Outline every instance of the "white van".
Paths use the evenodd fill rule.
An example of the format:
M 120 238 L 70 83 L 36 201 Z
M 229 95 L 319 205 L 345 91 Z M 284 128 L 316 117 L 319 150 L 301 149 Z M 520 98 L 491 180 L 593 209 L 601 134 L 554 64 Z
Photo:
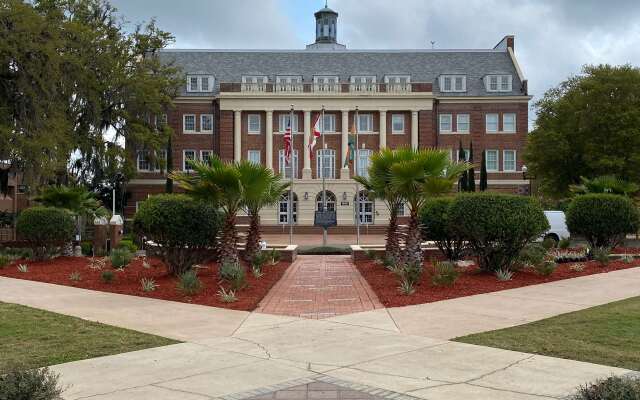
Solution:
M 543 211 L 549 223 L 550 227 L 548 231 L 544 233 L 542 237 L 545 239 L 550 238 L 558 242 L 561 238 L 570 238 L 570 233 L 567 228 L 566 221 L 565 213 L 561 211 Z

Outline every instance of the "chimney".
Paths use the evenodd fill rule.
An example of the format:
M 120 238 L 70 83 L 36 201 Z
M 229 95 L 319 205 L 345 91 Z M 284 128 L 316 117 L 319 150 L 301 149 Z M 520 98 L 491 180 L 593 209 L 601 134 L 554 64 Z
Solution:
M 498 50 L 502 50 L 506 51 L 508 49 L 506 48 L 511 48 L 512 51 L 514 51 L 514 42 L 515 40 L 514 35 L 507 35 L 492 49 Z

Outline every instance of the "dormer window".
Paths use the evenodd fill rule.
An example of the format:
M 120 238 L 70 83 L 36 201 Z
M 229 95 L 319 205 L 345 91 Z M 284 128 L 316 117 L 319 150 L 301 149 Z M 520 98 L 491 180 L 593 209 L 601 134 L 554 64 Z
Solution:
M 351 92 L 373 92 L 377 91 L 376 79 L 376 75 L 358 75 L 354 76 L 351 76 Z
M 209 92 L 213 91 L 213 86 L 214 80 L 213 76 L 205 75 L 187 75 L 187 92 Z
M 466 92 L 466 75 L 440 75 L 440 92 Z
M 488 75 L 484 77 L 485 83 L 485 87 L 487 92 L 512 92 L 512 75 L 499 75 Z
M 277 91 L 282 92 L 303 92 L 302 81 L 302 76 L 276 76 L 276 87 Z
M 266 91 L 266 87 L 268 79 L 266 76 L 259 75 L 261 76 L 255 75 L 257 76 L 242 76 L 242 92 L 262 92 Z
M 339 80 L 338 76 L 314 76 L 314 92 L 339 92 Z
M 410 80 L 410 75 L 386 75 L 385 78 L 385 82 L 387 85 L 387 92 L 407 92 L 411 91 Z

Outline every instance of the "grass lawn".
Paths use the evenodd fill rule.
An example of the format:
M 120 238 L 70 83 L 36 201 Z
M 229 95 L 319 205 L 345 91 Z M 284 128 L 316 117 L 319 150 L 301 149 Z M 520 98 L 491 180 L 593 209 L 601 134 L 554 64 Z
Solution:
M 461 337 L 454 340 L 462 342 L 524 352 L 582 361 L 636 370 L 640 370 L 640 296 L 625 300 L 561 315 L 520 326 Z
M 13 365 L 29 368 L 40 367 L 84 359 L 127 352 L 178 343 L 169 339 L 114 327 L 54 313 L 13 304 L 0 303 L 0 370 L 0 374 Z

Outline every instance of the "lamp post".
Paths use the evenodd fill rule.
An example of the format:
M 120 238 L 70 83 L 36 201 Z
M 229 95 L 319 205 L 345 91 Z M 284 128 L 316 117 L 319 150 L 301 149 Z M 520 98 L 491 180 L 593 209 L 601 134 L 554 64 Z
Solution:
M 522 170 L 523 178 L 525 181 L 528 180 L 528 193 L 531 197 L 532 195 L 532 190 L 531 177 L 527 175 L 528 169 L 529 168 L 525 165 L 523 165 L 521 169 Z

